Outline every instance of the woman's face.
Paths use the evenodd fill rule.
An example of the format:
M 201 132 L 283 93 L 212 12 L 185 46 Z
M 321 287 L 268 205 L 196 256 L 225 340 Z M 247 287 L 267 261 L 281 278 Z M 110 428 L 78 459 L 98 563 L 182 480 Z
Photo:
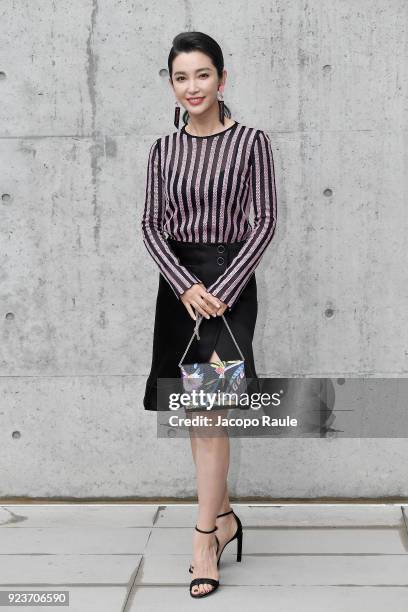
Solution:
M 177 99 L 182 106 L 188 111 L 189 115 L 199 115 L 203 113 L 216 103 L 218 87 L 225 82 L 226 70 L 223 71 L 223 80 L 220 82 L 216 69 L 208 56 L 199 51 L 193 51 L 188 53 L 181 53 L 174 59 L 173 64 L 172 85 Z

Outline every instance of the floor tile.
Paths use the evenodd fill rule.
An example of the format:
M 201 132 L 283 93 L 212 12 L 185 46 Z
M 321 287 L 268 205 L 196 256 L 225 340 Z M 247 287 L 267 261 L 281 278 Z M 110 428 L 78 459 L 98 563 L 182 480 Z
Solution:
M 69 554 L 143 554 L 152 529 L 148 528 L 81 528 L 67 527 L 10 529 L 6 528 L 0 528 L 0 549 L 2 553 L 23 554 L 33 553 L 40 554 L 56 554 L 62 552 Z
M 233 503 L 232 507 L 243 523 L 248 527 L 257 526 L 265 527 L 270 526 L 311 526 L 397 526 L 401 524 L 402 517 L 401 504 L 286 504 L 272 505 L 240 504 Z M 162 505 L 157 514 L 156 527 L 179 527 L 194 526 L 197 516 L 198 509 L 197 504 L 191 505 L 179 505 Z
M 109 529 L 113 523 L 116 528 L 141 527 L 153 527 L 155 517 L 160 506 L 156 504 L 143 505 L 134 504 L 27 504 L 25 505 L 1 505 L 0 510 L 0 527 L 42 527 L 46 528 L 57 527 L 90 527 L 94 528 L 101 527 Z
M 298 554 L 313 553 L 320 554 L 324 553 L 333 554 L 403 554 L 407 552 L 403 529 L 394 527 L 365 528 L 329 527 L 315 528 L 297 527 L 255 528 L 249 529 L 244 527 L 243 540 L 243 550 L 245 554 Z M 192 549 L 193 528 L 153 528 L 145 550 L 145 554 L 174 554 L 176 546 L 178 554 L 190 554 Z
M 64 586 L 58 587 L 46 585 L 39 586 L 30 584 L 23 584 L 18 587 L 19 590 L 26 591 L 34 590 L 53 591 L 58 591 L 60 590 L 69 591 L 69 606 L 31 606 L 33 607 L 22 606 L 14 607 L 17 609 L 30 610 L 40 612 L 60 612 L 64 611 L 71 612 L 121 612 L 129 590 L 125 587 L 100 586 L 80 587 Z M 5 587 L 1 590 L 11 590 L 9 587 Z M 10 607 L 5 607 L 4 610 L 10 610 Z
M 241 562 L 236 562 L 235 555 L 227 554 L 227 547 L 222 556 L 219 570 L 222 583 L 228 585 L 297 586 L 308 585 L 324 586 L 341 585 L 377 585 L 408 586 L 408 555 L 357 555 L 353 556 L 345 555 L 335 556 L 321 555 L 292 555 L 260 556 L 244 555 Z M 192 578 L 187 570 L 191 561 L 191 556 L 165 555 L 145 555 L 140 565 L 136 583 L 142 585 L 150 585 L 171 584 L 176 585 L 185 584 Z
M 220 586 L 216 593 L 204 598 L 203 605 L 207 612 L 224 612 L 227 605 L 229 610 L 239 612 L 249 610 L 253 612 L 263 612 L 270 610 L 277 612 L 329 612 L 362 612 L 363 608 L 373 612 L 383 612 L 387 610 L 394 612 L 406 612 L 408 592 L 407 587 L 266 587 L 262 586 L 250 587 L 236 587 Z M 187 587 L 138 587 L 132 594 L 127 612 L 163 612 L 164 601 L 166 611 L 191 612 L 194 605 L 201 605 L 197 601 L 193 602 Z
M 0 585 L 17 585 L 23 582 L 28 582 L 31 586 L 45 582 L 51 584 L 96 584 L 125 585 L 129 583 L 136 574 L 142 557 L 138 555 L 78 555 L 62 554 L 40 555 L 22 555 L 18 554 L 10 555 L 1 554 L 0 559 Z

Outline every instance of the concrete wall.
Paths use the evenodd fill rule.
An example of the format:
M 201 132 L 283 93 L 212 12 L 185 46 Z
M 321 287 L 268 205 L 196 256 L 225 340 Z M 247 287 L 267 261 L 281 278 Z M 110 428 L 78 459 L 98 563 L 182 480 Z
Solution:
M 156 439 L 156 415 L 143 409 L 142 396 L 150 362 L 158 271 L 142 243 L 140 230 L 148 149 L 157 137 L 173 131 L 174 99 L 167 83 L 167 57 L 173 37 L 182 30 L 206 31 L 222 44 L 228 75 L 224 98 L 236 120 L 268 131 L 273 144 L 278 196 L 278 223 L 275 237 L 257 271 L 260 304 L 254 350 L 260 376 L 405 376 L 408 368 L 408 344 L 406 272 L 407 230 L 407 3 L 403 0 L 231 2 L 141 2 L 102 0 L 71 2 L 3 0 L 1 14 L 0 117 L 1 264 L 0 273 L 1 344 L 0 351 L 0 497 L 187 497 L 196 495 L 189 441 Z M 251 440 L 239 438 L 232 441 L 230 489 L 234 497 L 284 498 L 408 496 L 406 439 L 325 439 Z

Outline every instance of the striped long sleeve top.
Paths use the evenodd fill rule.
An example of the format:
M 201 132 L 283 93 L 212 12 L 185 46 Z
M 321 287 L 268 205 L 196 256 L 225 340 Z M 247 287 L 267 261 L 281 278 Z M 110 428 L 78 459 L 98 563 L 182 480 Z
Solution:
M 253 274 L 274 234 L 277 217 L 277 205 L 273 154 L 269 137 L 264 131 L 235 122 L 232 126 L 221 132 L 208 136 L 193 136 L 186 131 L 184 125 L 181 130 L 157 139 L 151 146 L 148 161 L 144 211 L 141 224 L 144 244 L 178 298 L 192 285 L 201 281 L 181 264 L 167 243 L 167 237 L 182 241 L 212 243 L 246 241 L 243 247 L 222 274 L 206 289 L 231 309 Z M 253 228 L 250 221 L 251 209 L 254 214 Z

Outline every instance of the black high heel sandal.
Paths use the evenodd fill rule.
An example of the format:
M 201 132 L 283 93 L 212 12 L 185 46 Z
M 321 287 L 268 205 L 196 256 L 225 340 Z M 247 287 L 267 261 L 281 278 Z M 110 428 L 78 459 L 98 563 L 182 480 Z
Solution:
M 190 595 L 194 598 L 199 598 L 204 597 L 211 594 L 217 589 L 219 585 L 219 581 L 215 579 L 211 578 L 195 578 L 190 583 Z M 201 584 L 209 584 L 214 587 L 209 591 L 205 593 L 192 593 L 192 587 L 196 585 L 200 585 Z M 207 531 L 202 530 L 195 526 L 195 529 L 201 533 L 210 534 L 214 532 L 219 528 L 216 525 L 213 530 Z M 217 549 L 216 554 L 218 554 L 219 546 L 219 541 L 216 535 L 215 537 L 217 544 Z
M 237 522 L 237 528 L 236 532 L 232 538 L 226 542 L 219 556 L 217 563 L 217 567 L 219 567 L 221 556 L 223 551 L 228 544 L 235 539 L 237 539 L 237 559 L 236 557 L 237 562 L 241 562 L 242 558 L 242 545 L 243 533 L 242 524 L 239 518 L 235 513 L 232 508 L 230 511 L 217 515 L 217 518 L 233 513 L 235 518 Z M 191 564 L 188 571 L 193 574 L 193 567 Z

